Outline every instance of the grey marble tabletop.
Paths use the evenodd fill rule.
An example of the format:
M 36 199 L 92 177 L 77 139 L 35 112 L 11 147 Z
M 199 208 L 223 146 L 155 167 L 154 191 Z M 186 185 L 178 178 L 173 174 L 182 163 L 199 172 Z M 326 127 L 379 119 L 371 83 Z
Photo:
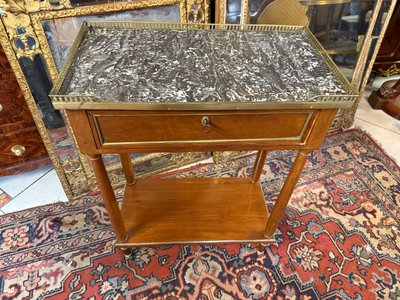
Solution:
M 168 103 L 195 103 L 288 102 L 312 102 L 319 95 L 345 95 L 347 90 L 342 81 L 338 80 L 321 55 L 309 40 L 305 31 L 282 32 L 278 31 L 252 31 L 149 29 L 142 30 L 136 29 L 89 27 L 74 56 L 58 94 L 65 95 L 85 95 L 94 96 L 101 102 Z

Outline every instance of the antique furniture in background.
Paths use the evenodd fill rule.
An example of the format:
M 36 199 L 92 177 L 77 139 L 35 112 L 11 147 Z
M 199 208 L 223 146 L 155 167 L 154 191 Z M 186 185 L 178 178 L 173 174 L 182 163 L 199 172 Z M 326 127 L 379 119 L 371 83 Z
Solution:
M 373 109 L 381 109 L 389 115 L 395 118 L 400 120 L 400 79 L 392 79 L 394 80 L 389 80 L 383 83 L 381 87 L 377 91 L 373 91 L 369 97 L 368 101 Z
M 142 246 L 158 244 L 240 242 L 271 242 L 310 151 L 319 147 L 336 113 L 338 108 L 351 106 L 357 94 L 308 29 L 300 26 L 251 25 L 247 26 L 186 24 L 165 24 L 122 22 L 84 24 L 53 89 L 51 97 L 56 108 L 65 109 L 80 149 L 89 156 L 120 247 Z M 258 150 L 258 154 L 250 177 L 226 178 L 135 178 L 129 154 L 136 152 L 188 152 L 190 151 Z M 298 154 L 269 216 L 266 210 L 264 197 L 259 181 L 268 151 L 275 150 L 298 150 Z M 124 199 L 120 209 L 101 155 L 118 152 L 124 169 L 126 180 Z
M 50 164 L 50 161 L 47 155 L 46 150 L 31 114 L 27 106 L 20 88 L 14 74 L 1 46 L 0 47 L 0 176 L 5 176 L 25 172 Z
M 74 143 L 74 138 L 69 129 L 68 120 L 52 107 L 48 94 L 82 22 L 88 19 L 93 20 L 126 20 L 172 22 L 189 22 L 200 23 L 209 21 L 209 0 L 158 0 L 136 1 L 111 1 L 103 2 L 76 0 L 72 1 L 66 0 L 59 1 L 39 0 L 0 0 L 0 42 L 15 74 L 23 95 L 36 124 L 52 163 L 59 177 L 67 196 L 71 199 L 95 188 L 95 183 L 92 171 L 86 158 L 80 154 Z M 159 172 L 162 168 L 169 168 L 207 157 L 207 153 L 189 154 L 165 154 L 161 156 L 157 154 L 141 155 L 134 158 L 137 163 L 141 163 L 143 173 Z M 119 184 L 123 176 L 117 157 L 108 156 L 106 160 L 113 175 L 113 183 Z
M 395 10 L 388 25 L 388 27 L 383 38 L 382 43 L 379 48 L 379 51 L 374 62 L 373 67 L 374 71 L 385 76 L 389 76 L 400 73 L 400 2 L 397 2 Z
M 377 55 L 373 65 L 373 71 L 384 76 L 389 76 L 400 73 L 400 69 L 397 64 L 400 64 L 400 32 L 399 28 L 400 22 L 400 2 L 397 2 L 395 10 L 389 22 L 388 27 L 381 44 Z M 380 109 L 396 119 L 400 119 L 400 80 L 388 80 L 382 84 L 382 85 L 377 91 L 373 91 L 368 99 L 368 101 L 373 109 Z

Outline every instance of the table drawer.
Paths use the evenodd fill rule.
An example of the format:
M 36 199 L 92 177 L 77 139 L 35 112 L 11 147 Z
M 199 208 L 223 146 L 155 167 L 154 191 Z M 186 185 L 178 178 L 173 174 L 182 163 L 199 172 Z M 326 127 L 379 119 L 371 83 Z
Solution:
M 208 144 L 230 142 L 258 142 L 278 140 L 301 141 L 316 111 L 300 110 L 296 111 L 269 111 L 231 112 L 227 113 L 223 112 L 169 112 L 158 113 L 117 111 L 88 111 L 88 115 L 98 148 L 103 148 L 119 146 L 159 144 L 168 143 L 190 143 L 199 144 L 204 143 Z

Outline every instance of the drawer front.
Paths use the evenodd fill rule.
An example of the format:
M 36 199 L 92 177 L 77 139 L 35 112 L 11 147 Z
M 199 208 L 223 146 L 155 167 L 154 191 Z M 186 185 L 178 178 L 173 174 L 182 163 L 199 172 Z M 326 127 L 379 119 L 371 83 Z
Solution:
M 89 111 L 88 115 L 98 148 L 119 147 L 128 147 L 134 145 L 148 145 L 172 143 L 177 144 L 187 143 L 196 144 L 204 144 L 240 142 L 265 142 L 278 141 L 301 142 L 316 112 L 311 110 L 300 110 L 296 111 L 269 111 L 231 112 L 227 113 L 217 112 L 167 112 L 159 113 L 112 111 Z

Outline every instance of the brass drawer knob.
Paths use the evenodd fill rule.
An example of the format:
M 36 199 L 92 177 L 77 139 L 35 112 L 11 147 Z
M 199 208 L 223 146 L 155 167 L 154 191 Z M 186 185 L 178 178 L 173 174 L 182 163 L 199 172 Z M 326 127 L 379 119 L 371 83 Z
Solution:
M 211 131 L 211 122 L 209 117 L 208 116 L 204 116 L 201 120 L 201 125 L 202 123 L 203 129 L 206 133 L 207 132 Z
M 0 113 L 3 109 L 3 107 L 0 103 Z
M 23 145 L 14 145 L 11 149 L 11 150 L 14 154 L 14 155 L 18 156 L 22 156 L 25 153 L 26 149 Z

